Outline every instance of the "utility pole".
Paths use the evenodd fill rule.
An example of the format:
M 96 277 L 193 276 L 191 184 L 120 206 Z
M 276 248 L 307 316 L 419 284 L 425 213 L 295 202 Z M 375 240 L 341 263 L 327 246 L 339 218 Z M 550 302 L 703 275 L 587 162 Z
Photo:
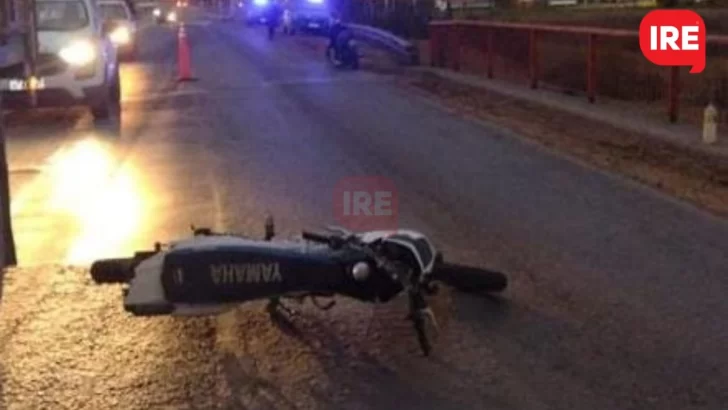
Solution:
M 17 265 L 17 259 L 13 232 L 12 227 L 10 191 L 9 186 L 9 172 L 6 153 L 5 136 L 4 124 L 0 123 L 0 236 L 0 245 L 3 247 L 0 250 L 0 268 Z M 2 108 L 2 103 L 0 98 L 0 111 Z
M 2 15 L 0 19 L 0 67 L 5 67 L 22 65 L 28 86 L 28 96 L 32 106 L 36 106 L 36 87 L 37 83 L 36 68 L 38 45 L 35 0 L 27 0 L 20 2 L 13 0 L 0 0 Z M 12 226 L 9 178 L 4 121 L 0 117 L 0 268 L 17 265 L 17 257 Z M 0 114 L 2 111 L 2 95 L 0 95 Z

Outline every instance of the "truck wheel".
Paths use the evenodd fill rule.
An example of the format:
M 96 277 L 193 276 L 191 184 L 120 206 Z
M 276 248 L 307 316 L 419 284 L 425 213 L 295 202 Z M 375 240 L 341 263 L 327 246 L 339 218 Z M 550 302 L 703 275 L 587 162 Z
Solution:
M 97 100 L 92 103 L 91 110 L 93 116 L 95 120 L 103 120 L 108 119 L 120 109 L 120 97 L 121 93 L 120 78 L 118 71 L 118 69 L 113 80 L 105 86 L 102 92 L 97 96 Z

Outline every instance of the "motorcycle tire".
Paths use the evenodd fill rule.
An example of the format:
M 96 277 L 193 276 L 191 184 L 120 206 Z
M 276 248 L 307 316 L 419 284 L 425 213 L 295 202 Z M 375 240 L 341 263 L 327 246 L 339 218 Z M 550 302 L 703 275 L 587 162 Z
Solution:
M 504 291 L 508 285 L 508 277 L 503 273 L 491 270 L 449 263 L 442 263 L 436 270 L 436 279 L 460 291 L 467 293 L 496 293 Z

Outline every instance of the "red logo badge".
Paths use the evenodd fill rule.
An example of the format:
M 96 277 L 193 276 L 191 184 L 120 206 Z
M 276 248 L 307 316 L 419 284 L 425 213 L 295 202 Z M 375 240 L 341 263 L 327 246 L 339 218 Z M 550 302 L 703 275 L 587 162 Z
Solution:
M 387 178 L 379 176 L 358 176 L 341 179 L 336 185 L 333 195 L 333 207 L 335 219 L 343 227 L 353 231 L 380 230 L 392 230 L 398 228 L 398 199 L 396 187 L 393 181 Z
M 691 66 L 690 74 L 702 73 L 706 64 L 706 31 L 704 22 L 701 16 L 694 11 L 686 10 L 656 10 L 647 14 L 641 21 L 639 33 L 640 48 L 645 57 L 654 64 L 662 66 Z

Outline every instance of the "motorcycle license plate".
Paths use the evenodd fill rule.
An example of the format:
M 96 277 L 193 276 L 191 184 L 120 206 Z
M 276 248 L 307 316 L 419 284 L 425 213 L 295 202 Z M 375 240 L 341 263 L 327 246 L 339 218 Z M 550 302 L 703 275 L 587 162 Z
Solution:
M 31 89 L 35 89 L 37 90 L 46 88 L 45 80 L 43 77 L 39 79 L 32 79 L 28 80 L 24 79 L 11 79 L 7 80 L 7 90 L 12 91 L 25 91 Z
M 308 24 L 308 27 L 311 28 L 319 28 L 320 26 L 320 24 L 318 23 L 312 22 Z

